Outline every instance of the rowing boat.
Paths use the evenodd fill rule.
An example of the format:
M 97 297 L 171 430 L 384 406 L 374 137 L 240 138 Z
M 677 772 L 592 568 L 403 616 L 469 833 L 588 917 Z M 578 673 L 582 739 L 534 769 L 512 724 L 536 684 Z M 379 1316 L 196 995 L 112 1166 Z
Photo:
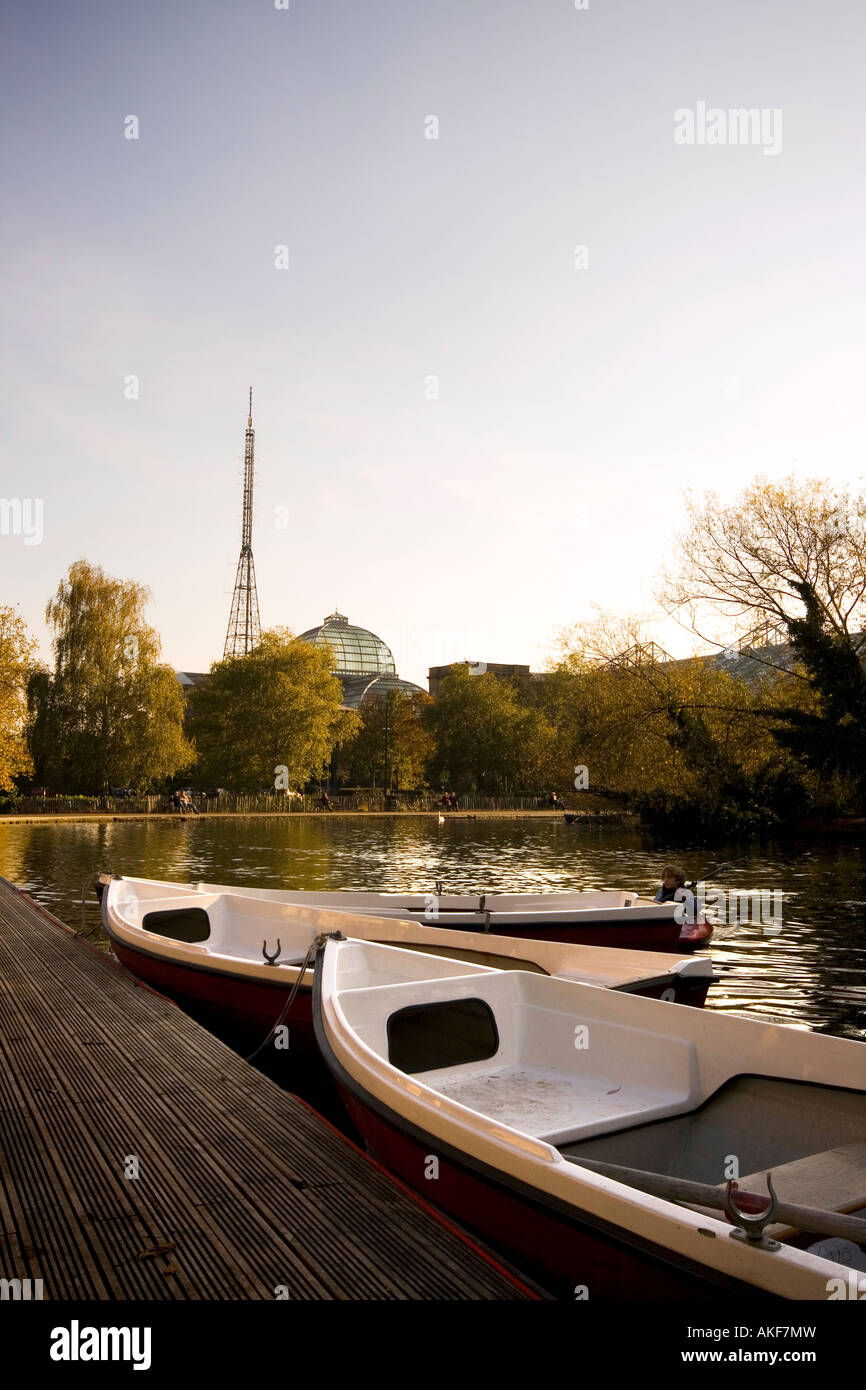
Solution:
M 436 925 L 455 930 L 493 932 L 498 935 L 588 945 L 664 951 L 691 950 L 707 941 L 713 929 L 702 917 L 689 923 L 685 906 L 679 902 L 658 903 L 627 890 L 527 893 L 445 894 L 438 883 L 430 893 L 383 893 L 347 890 L 332 892 L 247 888 L 232 890 L 265 901 L 300 907 L 414 921 L 422 925 Z M 201 883 L 194 885 L 204 891 L 223 891 L 220 885 Z
M 455 930 L 488 931 L 500 935 L 589 945 L 665 951 L 690 950 L 705 943 L 712 934 L 712 927 L 703 917 L 689 923 L 683 904 L 675 902 L 661 904 L 628 890 L 591 890 L 570 892 L 445 894 L 438 884 L 431 893 L 384 893 L 357 891 L 322 892 L 264 889 L 254 890 L 260 898 L 307 907 L 412 920 L 420 924 L 435 924 Z
M 866 1295 L 866 1048 L 861 1043 L 707 1011 L 664 1008 L 659 1002 L 559 978 L 418 955 L 373 942 L 329 939 L 319 949 L 313 1015 L 320 1048 L 355 1125 L 372 1153 L 397 1175 L 504 1253 L 560 1297 L 687 1298 L 750 1294 L 812 1300 Z
M 348 936 L 387 943 L 422 953 L 448 954 L 454 959 L 575 979 L 624 992 L 634 992 L 672 1002 L 702 1005 L 715 975 L 708 959 L 506 937 L 392 916 L 377 917 L 298 905 L 278 894 L 218 885 L 196 886 L 102 874 L 99 881 L 103 925 L 118 960 L 140 979 L 175 1000 L 188 1012 L 245 1054 L 268 1038 L 282 1014 L 290 991 L 297 987 L 289 1022 L 292 1057 L 315 1050 L 311 1008 L 312 968 L 304 969 L 305 958 L 318 934 L 338 929 Z

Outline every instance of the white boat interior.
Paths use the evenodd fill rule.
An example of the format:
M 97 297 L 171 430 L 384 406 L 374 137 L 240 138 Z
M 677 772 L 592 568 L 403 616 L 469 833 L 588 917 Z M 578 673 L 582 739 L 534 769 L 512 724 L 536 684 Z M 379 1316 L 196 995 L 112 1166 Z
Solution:
M 641 900 L 636 892 L 620 890 L 588 890 L 571 892 L 458 894 L 436 894 L 438 911 L 442 913 L 507 912 L 529 909 L 540 911 L 570 909 L 588 913 L 603 910 L 629 908 Z M 399 911 L 424 912 L 433 893 L 390 893 L 345 890 L 333 892 L 271 889 L 244 889 L 263 899 L 338 910 Z M 196 885 L 206 891 L 215 885 L 204 884 Z
M 301 964 L 314 937 L 321 932 L 336 932 L 367 940 L 382 940 L 410 951 L 444 954 L 456 960 L 498 968 L 562 976 L 621 990 L 659 976 L 670 975 L 685 980 L 708 980 L 714 977 L 709 959 L 623 949 L 500 937 L 492 933 L 448 929 L 446 921 L 419 923 L 410 918 L 384 918 L 304 906 L 253 890 L 227 888 L 217 885 L 201 888 L 130 878 L 118 878 L 107 881 L 104 908 L 109 929 L 177 957 L 206 960 L 215 965 L 235 963 L 266 967 L 265 951 L 280 966 L 292 967 Z
M 383 893 L 348 890 L 332 892 L 250 888 L 226 890 L 226 886 L 201 882 L 174 888 L 175 892 L 211 892 L 232 891 L 261 900 L 296 906 L 379 916 L 428 920 L 434 898 L 438 922 L 441 926 L 487 922 L 540 924 L 546 921 L 619 920 L 627 910 L 631 916 L 660 921 L 673 919 L 679 906 L 675 903 L 660 904 L 627 890 L 585 890 L 569 892 L 457 894 L 413 893 Z
M 566 1158 L 590 1157 L 713 1183 L 724 1181 L 726 1160 L 735 1154 L 745 1173 L 846 1147 L 848 1164 L 861 1168 L 862 1205 L 866 1205 L 866 1049 L 860 1044 L 705 1011 L 668 1008 L 656 1001 L 535 974 L 475 968 L 426 957 L 420 962 L 391 947 L 355 942 L 339 947 L 334 997 L 347 1027 L 366 1048 L 425 1088 L 481 1118 L 551 1145 Z
M 866 1203 L 866 1098 L 861 1094 L 840 1088 L 758 1076 L 739 1076 L 725 1083 L 709 1100 L 687 1114 L 649 1124 L 640 1124 L 624 1132 L 563 1146 L 565 1157 L 597 1159 L 629 1167 L 644 1168 L 695 1181 L 714 1184 L 720 1181 L 720 1155 L 736 1155 L 744 1187 L 758 1180 L 760 1170 L 772 1169 L 782 1184 L 781 1169 L 814 1155 L 834 1153 L 825 1166 L 859 1169 L 858 1187 Z
M 302 963 L 314 937 L 321 931 L 342 931 L 345 935 L 354 921 L 352 916 L 258 900 L 224 891 L 198 892 L 183 888 L 175 890 L 168 885 L 121 879 L 113 882 L 109 906 L 115 926 L 122 924 L 148 936 L 184 945 L 184 954 L 258 964 L 266 963 L 265 948 L 279 965 L 297 965 Z M 358 923 L 366 925 L 368 918 L 358 918 Z

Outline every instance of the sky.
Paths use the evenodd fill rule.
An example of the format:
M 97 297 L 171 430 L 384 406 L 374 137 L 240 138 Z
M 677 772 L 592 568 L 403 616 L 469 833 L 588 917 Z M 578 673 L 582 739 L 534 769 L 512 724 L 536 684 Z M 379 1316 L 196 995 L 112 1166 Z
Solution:
M 49 652 L 43 607 L 79 556 L 151 589 L 149 616 L 175 669 L 205 671 L 223 650 L 240 539 L 243 446 L 250 384 L 256 433 L 254 549 L 262 624 L 304 631 L 336 608 L 390 642 L 400 675 L 426 686 L 427 667 L 461 659 L 543 665 L 561 628 L 604 611 L 651 614 L 658 573 L 677 559 L 685 490 L 731 499 L 756 476 L 815 475 L 844 484 L 862 475 L 866 7 L 858 0 L 792 6 L 788 0 L 582 0 L 299 0 L 88 1 L 86 5 L 6 0 L 0 29 L 3 333 L 0 497 L 42 503 L 42 535 L 0 534 L 0 604 L 15 605 Z M 693 649 L 689 636 L 668 624 L 658 634 L 675 656 Z M 765 113 L 748 138 L 726 114 L 742 107 Z

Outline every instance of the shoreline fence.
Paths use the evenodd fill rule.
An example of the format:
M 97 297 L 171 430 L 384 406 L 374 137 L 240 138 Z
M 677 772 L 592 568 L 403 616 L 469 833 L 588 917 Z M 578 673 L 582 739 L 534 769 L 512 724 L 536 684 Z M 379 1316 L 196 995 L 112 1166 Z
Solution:
M 10 798 L 0 815 L 89 815 L 125 815 L 182 814 L 167 793 L 123 798 L 108 796 L 71 796 Z M 221 793 L 215 797 L 197 793 L 190 798 L 196 814 L 287 813 L 329 813 L 321 807 L 320 794 L 276 793 L 245 794 Z M 330 793 L 331 809 L 335 812 L 401 812 L 407 814 L 440 812 L 446 816 L 453 813 L 440 805 L 441 795 L 436 793 L 399 792 L 384 796 L 381 789 L 360 790 L 349 793 Z M 602 798 L 582 798 L 567 807 L 551 808 L 546 795 L 500 795 L 467 794 L 459 797 L 458 812 L 519 811 L 547 811 L 553 814 L 561 810 L 607 817 L 620 817 L 623 809 L 605 805 Z

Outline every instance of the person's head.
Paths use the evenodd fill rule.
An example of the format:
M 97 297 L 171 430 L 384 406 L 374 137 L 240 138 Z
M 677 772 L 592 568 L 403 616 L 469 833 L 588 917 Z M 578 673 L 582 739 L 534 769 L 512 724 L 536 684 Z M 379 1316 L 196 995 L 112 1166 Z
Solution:
M 667 889 L 676 889 L 684 886 L 685 880 L 684 872 L 679 866 L 668 864 L 662 869 L 662 884 Z

